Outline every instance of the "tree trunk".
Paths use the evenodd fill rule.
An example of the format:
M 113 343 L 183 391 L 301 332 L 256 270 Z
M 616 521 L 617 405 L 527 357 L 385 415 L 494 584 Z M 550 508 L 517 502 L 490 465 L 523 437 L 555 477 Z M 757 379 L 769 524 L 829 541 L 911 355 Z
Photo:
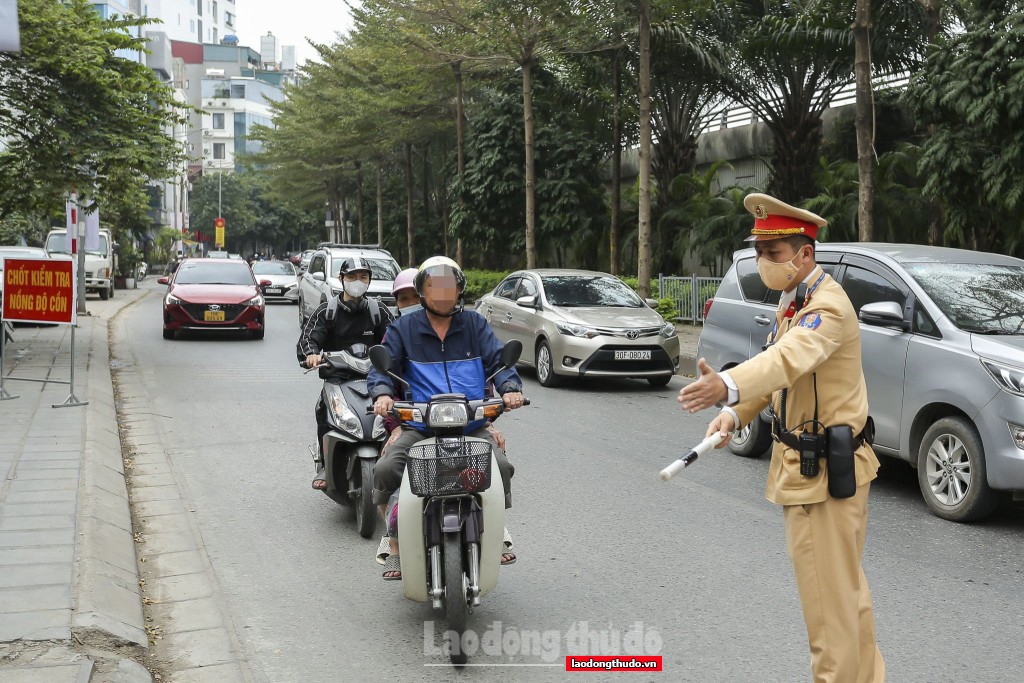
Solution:
M 415 264 L 414 237 L 414 215 L 412 159 L 412 144 L 406 143 L 405 166 L 406 185 L 407 195 L 407 246 L 408 264 Z
M 384 247 L 384 222 L 383 209 L 382 170 L 383 162 L 378 160 L 376 178 L 376 198 L 377 220 L 377 240 L 379 246 Z
M 817 193 L 814 176 L 817 169 L 822 135 L 822 125 L 819 117 L 815 116 L 794 125 L 782 121 L 778 127 L 773 127 L 773 150 L 771 160 L 772 175 L 769 187 L 769 194 L 790 204 L 796 204 L 804 199 Z
M 522 65 L 523 114 L 524 122 L 525 168 L 525 195 L 526 246 L 527 268 L 532 269 L 537 267 L 537 256 L 535 214 L 535 198 L 534 185 L 535 181 L 534 148 L 534 134 L 532 104 L 532 86 L 531 75 L 532 57 L 527 56 Z
M 358 226 L 359 244 L 365 244 L 364 203 L 363 178 L 361 171 L 361 166 L 360 162 L 356 162 L 357 176 L 357 200 Z
M 926 33 L 928 45 L 934 45 L 938 38 L 940 27 L 940 20 L 941 0 L 921 0 L 926 12 Z M 941 203 L 935 200 L 929 201 L 930 209 L 929 213 L 930 217 L 928 232 L 928 245 L 942 245 L 942 229 L 944 221 L 944 211 Z M 927 130 L 928 136 L 933 136 L 937 130 L 937 125 L 929 124 Z
M 873 105 L 870 52 L 870 20 L 871 0 L 857 0 L 855 21 L 853 27 L 855 46 L 856 111 L 855 118 L 859 183 L 858 210 L 859 241 L 870 242 L 874 240 L 874 226 L 873 219 L 875 180 Z
M 465 170 L 464 147 L 464 103 L 463 78 L 460 61 L 456 61 L 452 65 L 456 81 L 456 122 L 457 144 L 457 165 L 460 188 L 464 182 Z M 461 235 L 456 240 L 456 260 L 460 265 L 464 265 L 463 241 Z M 462 201 L 460 196 L 457 201 Z
M 651 0 L 639 0 L 639 110 L 640 122 L 639 176 L 638 265 L 638 292 L 642 299 L 650 297 L 651 255 L 650 235 L 651 231 L 650 163 L 651 143 L 650 98 L 651 51 L 650 40 L 650 22 Z
M 609 272 L 613 275 L 619 275 L 619 226 L 621 207 L 621 173 L 622 139 L 621 104 L 622 98 L 621 59 L 622 49 L 617 47 L 613 62 L 613 87 L 614 91 L 613 114 L 613 140 L 611 218 L 609 234 Z
M 346 194 L 343 188 L 341 195 L 341 213 L 342 239 L 346 245 L 352 243 L 349 223 L 347 217 L 348 215 L 347 200 Z
M 423 224 L 429 231 L 429 225 L 431 217 L 429 194 L 429 142 L 424 144 L 423 151 L 423 165 L 422 188 L 422 193 L 424 216 Z

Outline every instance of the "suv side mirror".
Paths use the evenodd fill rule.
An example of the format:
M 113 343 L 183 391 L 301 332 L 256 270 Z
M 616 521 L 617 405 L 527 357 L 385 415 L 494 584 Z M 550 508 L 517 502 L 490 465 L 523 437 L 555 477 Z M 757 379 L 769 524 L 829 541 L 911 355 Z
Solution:
M 517 298 L 516 302 L 517 305 L 524 308 L 539 309 L 539 304 L 537 296 L 525 296 Z
M 326 278 L 324 273 L 320 271 L 312 273 L 312 278 L 320 282 L 324 282 Z
M 658 301 L 652 298 L 647 298 L 644 300 L 647 306 L 653 309 L 656 309 L 658 305 Z
M 858 316 L 860 321 L 868 325 L 884 327 L 896 327 L 904 331 L 910 331 L 910 323 L 904 319 L 902 307 L 896 302 L 888 301 L 865 304 L 861 309 Z

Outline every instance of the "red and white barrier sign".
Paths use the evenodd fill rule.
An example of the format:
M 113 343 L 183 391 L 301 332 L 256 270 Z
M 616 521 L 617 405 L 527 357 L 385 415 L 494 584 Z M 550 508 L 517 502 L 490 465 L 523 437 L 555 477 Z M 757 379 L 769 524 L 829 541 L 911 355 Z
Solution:
M 16 322 L 53 323 L 74 325 L 77 321 L 76 282 L 74 275 L 74 262 L 69 260 L 6 258 L 3 264 L 3 297 L 2 320 Z

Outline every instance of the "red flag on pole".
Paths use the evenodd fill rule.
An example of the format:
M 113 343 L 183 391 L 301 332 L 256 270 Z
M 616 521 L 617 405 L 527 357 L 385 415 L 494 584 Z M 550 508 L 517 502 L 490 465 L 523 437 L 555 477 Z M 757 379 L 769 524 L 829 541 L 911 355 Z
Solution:
M 66 228 L 65 249 L 68 253 L 72 254 L 76 253 L 75 246 L 75 237 L 77 233 L 77 208 L 74 195 L 66 201 Z

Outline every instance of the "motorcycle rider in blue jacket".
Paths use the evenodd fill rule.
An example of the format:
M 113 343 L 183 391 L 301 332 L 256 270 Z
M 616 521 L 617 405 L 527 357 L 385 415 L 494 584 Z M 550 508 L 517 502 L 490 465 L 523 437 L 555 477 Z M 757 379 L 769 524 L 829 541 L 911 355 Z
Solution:
M 484 399 L 486 378 L 499 369 L 502 347 L 486 320 L 475 311 L 465 311 L 462 304 L 466 281 L 463 271 L 452 259 L 438 256 L 429 259 L 420 266 L 415 282 L 417 292 L 421 298 L 423 309 L 400 317 L 388 327 L 384 343 L 400 376 L 409 382 L 412 402 L 428 402 L 433 395 L 444 393 L 462 393 L 470 400 Z M 383 515 L 390 495 L 400 487 L 407 461 L 409 447 L 428 437 L 426 425 L 409 422 L 399 437 L 385 449 L 374 469 L 374 502 L 380 506 Z M 504 486 L 506 507 L 511 507 L 510 480 L 515 471 L 482 421 L 472 421 L 465 429 L 466 435 L 491 441 Z M 389 376 L 372 368 L 368 378 L 368 388 L 375 399 L 374 412 L 382 417 L 388 415 L 393 407 L 395 388 Z M 507 368 L 495 377 L 494 383 L 508 411 L 523 406 L 522 382 L 514 368 Z M 385 565 L 384 580 L 397 580 L 401 578 L 397 538 L 390 538 L 391 552 Z M 513 553 L 505 552 L 502 559 L 504 565 L 516 561 Z

